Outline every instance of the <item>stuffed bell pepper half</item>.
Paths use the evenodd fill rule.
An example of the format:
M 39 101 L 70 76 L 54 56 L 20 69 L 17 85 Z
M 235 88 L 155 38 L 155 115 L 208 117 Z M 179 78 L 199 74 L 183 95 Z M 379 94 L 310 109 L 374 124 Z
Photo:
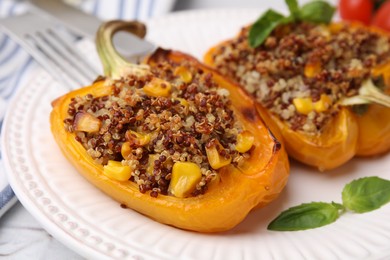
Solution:
M 258 114 L 253 99 L 243 90 L 210 68 L 188 55 L 174 51 L 158 49 L 139 65 L 129 63 L 118 54 L 112 44 L 112 37 L 116 32 L 137 25 L 131 22 L 111 21 L 102 25 L 97 35 L 97 49 L 105 70 L 105 76 L 99 78 L 89 86 L 71 92 L 54 101 L 50 120 L 52 131 L 56 141 L 67 158 L 86 179 L 124 206 L 135 210 L 159 222 L 188 230 L 203 232 L 214 232 L 227 230 L 239 224 L 252 209 L 266 205 L 277 197 L 286 184 L 289 172 L 289 165 L 286 152 Z
M 235 38 L 225 41 L 210 49 L 205 56 L 205 63 L 214 67 L 221 73 L 240 84 L 256 99 L 259 113 L 263 114 L 270 127 L 278 128 L 281 132 L 288 154 L 299 161 L 317 168 L 322 171 L 335 168 L 343 164 L 355 156 L 370 156 L 385 153 L 390 149 L 390 57 L 390 35 L 382 31 L 354 23 L 324 23 L 316 21 L 317 17 L 305 20 L 305 7 L 295 12 L 297 18 L 272 15 L 280 18 L 280 24 L 274 28 L 260 44 L 256 45 L 251 38 L 256 33 L 260 38 L 265 32 L 256 27 L 266 15 L 268 20 L 271 16 L 267 13 L 254 24 L 243 28 Z

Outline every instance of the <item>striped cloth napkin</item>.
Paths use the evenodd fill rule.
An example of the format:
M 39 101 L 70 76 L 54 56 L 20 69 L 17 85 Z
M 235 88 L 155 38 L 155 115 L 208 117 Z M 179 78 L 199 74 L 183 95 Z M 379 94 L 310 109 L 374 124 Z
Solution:
M 64 0 L 69 4 L 73 5 L 88 13 L 91 13 L 99 17 L 103 20 L 116 19 L 135 19 L 143 21 L 151 17 L 163 15 L 172 10 L 176 0 L 112 0 L 108 1 L 98 0 Z M 27 83 L 31 70 L 37 65 L 28 54 L 4 34 L 0 32 L 0 128 L 2 125 L 8 103 L 18 87 Z M 0 217 L 17 201 L 16 197 L 6 178 L 0 151 Z M 0 18 L 21 14 L 27 10 L 28 6 L 25 1 L 7 0 L 0 0 Z

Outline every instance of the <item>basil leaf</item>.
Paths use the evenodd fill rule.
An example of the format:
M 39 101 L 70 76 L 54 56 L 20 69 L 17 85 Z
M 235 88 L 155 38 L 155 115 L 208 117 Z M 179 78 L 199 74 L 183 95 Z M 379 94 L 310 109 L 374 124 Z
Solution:
M 268 36 L 285 18 L 283 15 L 271 9 L 270 9 L 261 16 L 252 26 L 249 32 L 249 42 L 250 46 L 254 48 L 257 47 L 263 43 L 264 41 Z
M 299 12 L 299 8 L 297 0 L 286 0 L 286 2 L 288 6 L 289 10 L 291 14 L 294 18 L 298 16 Z
M 304 21 L 318 23 L 328 23 L 330 22 L 335 11 L 335 8 L 325 1 L 321 0 L 316 1 L 305 4 L 302 8 L 299 8 L 298 1 L 296 0 L 285 0 L 288 6 L 290 12 L 290 16 L 286 17 L 279 13 L 271 9 L 266 12 L 254 23 L 250 29 L 248 38 L 249 44 L 253 49 L 261 45 L 265 40 L 278 25 L 298 21 Z
M 342 196 L 343 204 L 346 208 L 352 211 L 359 213 L 368 212 L 379 208 L 390 201 L 390 181 L 377 177 L 367 177 L 355 180 L 345 186 L 342 192 Z
M 330 224 L 337 220 L 339 216 L 339 210 L 343 208 L 341 204 L 332 205 L 332 203 L 316 202 L 311 203 L 303 204 L 293 207 L 283 212 L 275 219 L 268 225 L 268 230 L 283 231 L 294 231 L 310 229 L 319 227 Z
M 329 23 L 331 20 L 336 9 L 326 1 L 313 1 L 303 5 L 299 11 L 299 20 L 304 21 L 316 23 Z

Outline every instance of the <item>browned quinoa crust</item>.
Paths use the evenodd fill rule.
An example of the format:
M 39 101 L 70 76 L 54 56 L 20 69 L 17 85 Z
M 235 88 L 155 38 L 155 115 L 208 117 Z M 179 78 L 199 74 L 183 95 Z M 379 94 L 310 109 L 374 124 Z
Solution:
M 262 105 L 285 121 L 294 130 L 302 130 L 308 133 L 318 133 L 330 118 L 337 113 L 339 109 L 337 103 L 341 98 L 356 95 L 363 81 L 371 77 L 371 68 L 390 59 L 390 38 L 368 30 L 362 27 L 343 24 L 333 24 L 329 26 L 308 24 L 310 23 L 301 22 L 278 27 L 265 41 L 262 45 L 255 49 L 250 47 L 247 40 L 249 28 L 243 28 L 238 37 L 222 45 L 215 50 L 212 59 L 215 66 L 222 73 L 232 78 L 246 88 Z M 294 98 L 301 98 L 310 97 L 314 103 L 319 100 L 322 94 L 329 96 L 332 104 L 328 110 L 323 112 L 313 111 L 306 115 L 298 112 L 292 102 Z M 310 66 L 319 68 L 315 76 L 307 77 L 304 69 Z
M 130 180 L 138 184 L 140 192 L 144 193 L 150 191 L 151 196 L 156 197 L 159 193 L 167 195 L 170 181 L 173 163 L 180 161 L 188 161 L 196 163 L 201 168 L 202 178 L 192 195 L 196 196 L 205 192 L 208 184 L 213 178 L 217 178 L 218 172 L 210 167 L 204 148 L 218 139 L 226 150 L 220 151 L 220 155 L 231 156 L 233 164 L 238 164 L 243 158 L 248 157 L 248 153 L 241 154 L 234 149 L 237 135 L 242 129 L 241 124 L 236 120 L 228 97 L 228 90 L 218 88 L 211 74 L 197 69 L 188 61 L 182 64 L 164 61 L 153 67 L 149 76 L 131 76 L 114 82 L 114 90 L 112 95 L 95 98 L 91 94 L 74 98 L 70 104 L 68 111 L 69 117 L 63 121 L 67 131 L 75 133 L 77 139 L 97 162 L 105 166 L 109 160 L 122 161 L 122 165 L 129 165 L 133 170 Z M 170 83 L 172 87 L 171 95 L 167 97 L 154 97 L 148 96 L 142 91 L 143 87 L 155 77 L 162 79 Z M 100 120 L 101 124 L 100 130 L 95 133 L 90 133 L 74 130 L 76 114 L 85 112 Z M 145 147 L 133 141 L 127 130 L 150 135 L 150 141 Z M 193 78 L 188 82 L 184 82 L 180 75 L 175 75 L 175 69 L 179 66 L 190 72 Z M 122 158 L 121 149 L 124 142 L 130 142 L 132 153 L 126 158 Z

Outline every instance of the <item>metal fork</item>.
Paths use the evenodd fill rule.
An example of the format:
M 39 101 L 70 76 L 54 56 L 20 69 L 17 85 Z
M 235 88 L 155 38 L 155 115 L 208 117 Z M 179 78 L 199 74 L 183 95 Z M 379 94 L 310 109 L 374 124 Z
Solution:
M 75 47 L 75 43 L 71 41 L 69 35 L 65 34 L 65 28 L 45 18 L 33 13 L 27 13 L 22 15 L 3 19 L 0 22 L 4 32 L 22 47 L 45 69 L 58 81 L 69 88 L 74 89 L 91 83 L 95 79 L 98 74 L 79 52 Z

